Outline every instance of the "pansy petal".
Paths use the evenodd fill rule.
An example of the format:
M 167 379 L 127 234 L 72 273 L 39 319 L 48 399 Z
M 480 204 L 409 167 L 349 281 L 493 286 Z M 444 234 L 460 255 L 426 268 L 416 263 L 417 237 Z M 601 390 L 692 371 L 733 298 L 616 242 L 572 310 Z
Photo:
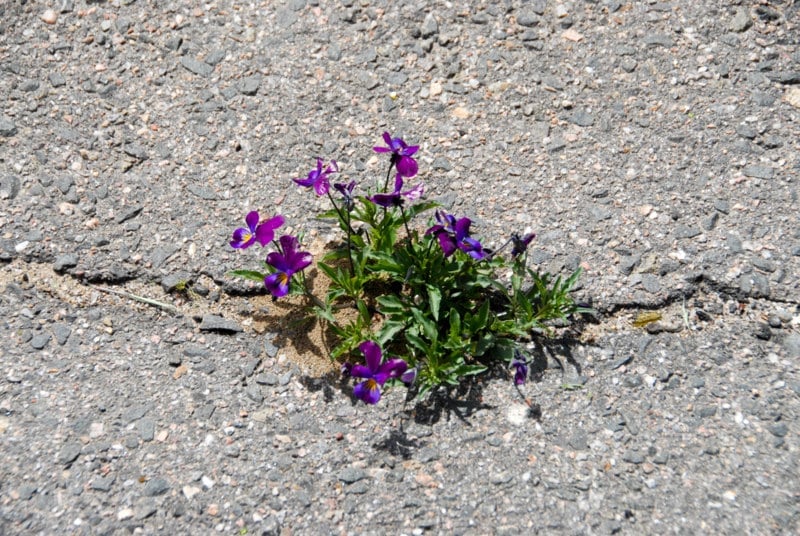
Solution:
M 284 296 L 288 294 L 290 277 L 284 272 L 280 271 L 266 276 L 264 282 L 265 286 L 275 298 Z
M 390 360 L 381 365 L 378 371 L 373 376 L 374 380 L 382 387 L 388 379 L 395 378 L 400 378 L 403 372 L 405 372 L 408 367 L 407 363 L 403 360 L 398 358 Z
M 387 153 L 392 151 L 389 148 L 380 146 L 376 146 L 372 149 L 376 152 L 381 153 Z
M 296 251 L 298 245 L 298 241 L 296 237 L 292 235 L 282 235 L 279 240 L 281 247 L 284 253 L 287 257 L 291 255 L 292 252 Z
M 239 228 L 234 231 L 232 239 L 230 242 L 231 247 L 239 249 L 244 249 L 250 246 L 255 240 L 253 235 L 249 229 Z
M 380 388 L 374 380 L 369 379 L 355 385 L 353 392 L 355 397 L 368 404 L 375 405 L 380 399 L 381 395 Z
M 256 211 L 250 211 L 246 216 L 245 220 L 250 230 L 254 232 L 258 223 L 259 219 L 259 213 Z
M 418 171 L 418 165 L 415 159 L 408 156 L 400 156 L 396 164 L 396 168 L 398 172 L 398 174 L 407 177 L 412 177 L 416 175 Z
M 437 235 L 438 240 L 441 247 L 446 257 L 451 256 L 455 251 L 457 247 L 455 240 L 452 236 L 446 233 L 442 232 Z
M 287 260 L 285 256 L 278 252 L 272 252 L 267 255 L 266 263 L 278 270 L 284 272 L 289 271 L 291 267 Z
M 330 186 L 327 176 L 324 174 L 315 182 L 314 187 L 315 192 L 318 196 L 322 196 L 327 194 L 329 190 Z
M 420 182 L 411 189 L 407 191 L 402 194 L 405 198 L 412 201 L 421 198 L 424 192 L 424 184 Z
M 364 354 L 367 367 L 374 372 L 378 370 L 381 364 L 382 356 L 382 352 L 380 346 L 373 341 L 364 341 L 359 346 L 359 350 Z
M 418 372 L 417 367 L 410 369 L 403 373 L 400 378 L 402 382 L 408 386 L 412 386 L 416 380 Z
M 389 132 L 385 131 L 382 136 L 385 143 L 390 147 L 392 146 L 392 141 L 393 141 Z
M 352 365 L 350 372 L 351 376 L 358 378 L 371 378 L 373 375 L 373 371 L 368 368 L 367 366 L 359 364 L 354 364 L 356 365 Z
M 403 152 L 403 156 L 411 157 L 412 156 L 419 150 L 419 146 L 408 146 L 404 148 Z
M 469 229 L 471 224 L 471 220 L 465 217 L 456 221 L 454 226 L 454 230 L 456 238 L 459 242 L 469 235 Z

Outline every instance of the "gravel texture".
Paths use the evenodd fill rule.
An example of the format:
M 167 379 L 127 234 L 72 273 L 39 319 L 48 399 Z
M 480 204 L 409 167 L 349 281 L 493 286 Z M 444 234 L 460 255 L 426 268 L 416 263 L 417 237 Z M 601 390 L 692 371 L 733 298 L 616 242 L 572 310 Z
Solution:
M 418 2 L 293 0 L 262 2 L 142 0 L 31 2 L 0 2 L 0 334 L 0 534 L 240 533 L 275 534 L 530 534 L 794 533 L 800 529 L 800 372 L 800 224 L 797 186 L 800 169 L 800 4 L 793 1 L 577 1 Z M 564 330 L 561 337 L 535 349 L 534 379 L 517 392 L 503 370 L 419 403 L 391 390 L 376 408 L 354 402 L 350 387 L 295 350 L 302 342 L 319 363 L 325 354 L 295 321 L 265 327 L 261 317 L 287 314 L 260 289 L 224 275 L 253 261 L 226 244 L 248 209 L 280 214 L 318 248 L 336 236 L 331 225 L 307 217 L 327 206 L 289 181 L 308 172 L 317 156 L 338 159 L 344 179 L 381 177 L 384 162 L 371 151 L 385 129 L 420 147 L 420 169 L 427 196 L 468 217 L 488 245 L 499 245 L 512 230 L 535 230 L 532 258 L 556 274 L 584 267 L 578 296 L 598 309 L 597 319 Z M 643 311 L 660 313 L 660 320 L 637 329 L 631 322 Z

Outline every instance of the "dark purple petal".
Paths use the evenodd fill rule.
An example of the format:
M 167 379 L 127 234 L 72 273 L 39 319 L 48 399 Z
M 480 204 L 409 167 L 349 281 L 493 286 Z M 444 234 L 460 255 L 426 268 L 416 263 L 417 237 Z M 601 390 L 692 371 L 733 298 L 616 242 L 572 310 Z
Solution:
M 444 226 L 436 224 L 438 225 L 434 225 L 427 230 L 426 230 L 425 234 L 426 236 L 432 234 L 437 235 L 437 237 L 440 232 L 445 232 L 443 227 Z
M 239 249 L 246 249 L 255 242 L 256 238 L 253 234 L 249 229 L 239 228 L 234 231 L 232 239 L 230 242 L 231 247 Z
M 282 215 L 278 215 L 261 223 L 256 229 L 255 236 L 255 240 L 259 242 L 263 247 L 274 239 L 274 231 L 282 225 L 283 225 L 285 221 Z
M 513 245 L 511 254 L 513 258 L 525 252 L 527 248 L 530 243 L 535 237 L 535 233 L 529 233 L 522 237 L 517 233 L 513 233 L 511 237 Z
M 402 156 L 410 157 L 414 155 L 419 149 L 419 146 L 408 146 L 404 148 L 402 152 Z
M 307 252 L 292 252 L 292 254 L 287 257 L 287 262 L 290 267 L 290 273 L 295 273 L 301 271 L 312 263 L 313 258 L 311 254 Z
M 264 283 L 266 287 L 275 298 L 282 297 L 288 294 L 290 277 L 285 271 L 279 271 L 265 277 Z
M 346 362 L 341 365 L 341 372 L 342 376 L 347 377 L 348 377 L 352 376 L 352 372 L 353 364 Z
M 480 260 L 484 258 L 486 254 L 483 250 L 482 245 L 476 240 L 466 236 L 458 246 L 461 250 L 468 254 L 476 260 Z
M 393 193 L 391 194 L 376 194 L 368 198 L 372 202 L 380 206 L 388 208 L 394 206 L 399 206 L 401 203 L 401 198 L 399 193 Z
M 457 242 L 461 242 L 463 239 L 469 235 L 469 229 L 471 224 L 471 220 L 465 217 L 456 221 L 454 225 L 454 231 Z
M 310 187 L 314 185 L 316 181 L 316 177 L 309 177 L 305 179 L 296 178 L 292 180 L 297 183 L 299 185 L 305 187 Z
M 398 174 L 407 177 L 412 177 L 416 175 L 418 171 L 418 165 L 415 159 L 408 156 L 400 156 L 396 163 L 396 167 Z
M 373 149 L 375 152 L 382 153 L 387 153 L 392 151 L 388 148 L 386 147 L 377 146 L 373 147 Z
M 356 364 L 351 367 L 350 371 L 350 375 L 357 378 L 373 378 L 373 371 L 369 369 L 366 365 Z
M 245 220 L 251 232 L 255 232 L 259 219 L 259 213 L 256 211 L 250 211 L 246 216 Z
M 364 341 L 359 346 L 359 350 L 364 354 L 367 367 L 374 373 L 378 371 L 381 365 L 382 353 L 380 346 L 376 343 L 372 341 Z
M 266 262 L 278 271 L 284 272 L 288 272 L 291 270 L 291 266 L 288 262 L 285 256 L 279 252 L 272 252 L 267 255 Z
M 408 386 L 412 386 L 416 380 L 417 375 L 419 370 L 415 367 L 415 368 L 410 369 L 403 373 L 400 378 L 402 382 Z
M 527 378 L 528 372 L 528 367 L 526 361 L 517 358 L 513 358 L 511 362 L 511 366 L 515 368 L 515 372 L 514 381 L 515 385 L 520 385 L 524 384 Z
M 383 385 L 388 378 L 398 378 L 407 370 L 408 365 L 404 360 L 397 358 L 386 361 L 381 365 L 375 377 L 379 384 Z M 380 381 L 382 377 L 384 381 Z
M 356 384 L 353 392 L 355 397 L 368 404 L 374 405 L 380 400 L 381 394 L 379 385 L 372 379 L 368 379 Z
M 456 251 L 457 247 L 456 241 L 454 237 L 444 232 L 440 232 L 437 236 L 440 245 L 446 257 L 450 256 Z

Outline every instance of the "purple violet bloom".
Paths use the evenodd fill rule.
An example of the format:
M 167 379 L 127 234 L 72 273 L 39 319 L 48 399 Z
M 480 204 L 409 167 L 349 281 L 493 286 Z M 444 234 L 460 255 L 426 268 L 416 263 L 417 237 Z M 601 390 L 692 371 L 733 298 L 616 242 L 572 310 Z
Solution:
M 407 191 L 401 192 L 403 185 L 403 180 L 402 175 L 398 173 L 395 179 L 394 192 L 387 194 L 376 194 L 367 198 L 374 203 L 385 208 L 392 207 L 398 207 L 402 206 L 404 202 L 404 198 L 412 201 L 420 198 L 424 191 L 423 183 L 419 183 L 415 186 Z
M 528 366 L 527 361 L 522 358 L 521 354 L 517 351 L 515 351 L 515 356 L 511 362 L 511 366 L 515 368 L 514 383 L 516 385 L 523 385 L 527 379 L 528 373 Z
M 248 227 L 236 229 L 233 234 L 233 238 L 230 242 L 231 247 L 239 249 L 245 249 L 252 245 L 256 241 L 264 246 L 274 239 L 274 231 L 284 223 L 284 219 L 280 214 L 270 219 L 259 223 L 259 215 L 257 211 L 252 211 L 247 214 L 245 220 Z
M 343 203 L 348 212 L 354 208 L 355 204 L 355 200 L 353 195 L 353 191 L 356 184 L 356 181 L 352 181 L 347 184 L 341 183 L 334 183 L 334 188 L 342 195 L 343 199 Z
M 478 260 L 483 259 L 486 255 L 480 243 L 469 236 L 469 229 L 471 224 L 471 220 L 465 217 L 457 220 L 453 215 L 447 214 L 442 211 L 437 211 L 435 218 L 439 223 L 433 226 L 426 231 L 425 235 L 435 235 L 446 257 L 450 257 L 458 248 Z
M 412 156 L 418 151 L 419 146 L 408 146 L 402 138 L 392 138 L 388 132 L 383 132 L 383 139 L 388 147 L 383 147 L 377 146 L 373 148 L 375 152 L 382 153 L 391 153 L 391 163 L 395 166 L 397 171 L 401 176 L 409 178 L 415 176 L 418 171 L 418 165 L 416 161 Z
M 266 262 L 277 271 L 265 277 L 264 283 L 266 287 L 275 299 L 284 296 L 288 293 L 290 281 L 293 275 L 311 264 L 312 260 L 312 256 L 310 253 L 297 251 L 299 243 L 296 237 L 288 235 L 282 235 L 279 240 L 282 252 L 275 251 L 268 254 Z
M 357 364 L 352 366 L 349 373 L 352 377 L 365 379 L 354 386 L 354 396 L 368 404 L 375 404 L 380 400 L 381 394 L 380 389 L 389 378 L 400 378 L 407 369 L 408 365 L 404 360 L 397 358 L 382 363 L 382 352 L 378 344 L 372 341 L 364 341 L 358 347 L 365 357 L 366 365 Z
M 326 195 L 330 189 L 329 175 L 339 172 L 338 163 L 332 159 L 323 171 L 323 160 L 317 157 L 317 163 L 316 168 L 311 170 L 305 179 L 298 178 L 292 179 L 299 185 L 305 187 L 313 187 L 318 196 Z
M 415 382 L 418 374 L 418 366 L 413 368 L 409 369 L 400 376 L 400 380 L 408 387 L 412 387 Z
M 535 233 L 529 233 L 521 237 L 518 233 L 512 233 L 511 240 L 513 245 L 511 253 L 512 257 L 516 257 L 520 255 L 526 251 L 529 244 L 535 237 Z

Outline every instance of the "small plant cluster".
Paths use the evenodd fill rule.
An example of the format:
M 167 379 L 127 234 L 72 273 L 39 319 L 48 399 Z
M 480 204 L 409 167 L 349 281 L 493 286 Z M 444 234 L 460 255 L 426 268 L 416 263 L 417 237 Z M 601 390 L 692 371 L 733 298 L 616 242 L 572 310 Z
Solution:
M 463 378 L 483 372 L 494 361 L 505 363 L 514 370 L 514 384 L 525 383 L 529 363 L 522 348 L 538 333 L 549 333 L 548 323 L 586 310 L 575 303 L 569 294 L 580 274 L 580 268 L 565 280 L 528 267 L 527 248 L 536 235 L 514 233 L 496 250 L 487 249 L 471 232 L 472 220 L 445 212 L 436 202 L 423 200 L 424 186 L 421 180 L 410 186 L 419 169 L 415 156 L 420 148 L 384 132 L 384 145 L 374 147 L 375 152 L 387 155 L 387 177 L 358 195 L 356 181 L 331 182 L 340 169 L 336 161 L 319 159 L 306 177 L 293 179 L 295 183 L 329 199 L 332 208 L 320 217 L 335 220 L 345 237 L 340 245 L 317 262 L 317 266 L 331 281 L 325 297 L 313 296 L 303 272 L 313 261 L 311 254 L 301 250 L 299 237 L 288 235 L 275 239 L 276 230 L 285 223 L 280 214 L 262 221 L 255 210 L 245 216 L 246 227 L 235 230 L 229 245 L 238 249 L 273 244 L 274 250 L 267 255 L 263 271 L 235 270 L 231 274 L 263 283 L 275 300 L 292 292 L 305 294 L 318 318 L 329 324 L 335 337 L 330 358 L 339 361 L 362 353 L 365 364 L 343 363 L 342 373 L 357 380 L 353 395 L 369 404 L 377 403 L 387 382 L 416 386 L 420 396 L 439 385 L 457 385 Z M 411 223 L 432 210 L 424 231 Z M 396 356 L 384 360 L 384 350 Z M 511 245 L 507 259 L 500 254 Z

